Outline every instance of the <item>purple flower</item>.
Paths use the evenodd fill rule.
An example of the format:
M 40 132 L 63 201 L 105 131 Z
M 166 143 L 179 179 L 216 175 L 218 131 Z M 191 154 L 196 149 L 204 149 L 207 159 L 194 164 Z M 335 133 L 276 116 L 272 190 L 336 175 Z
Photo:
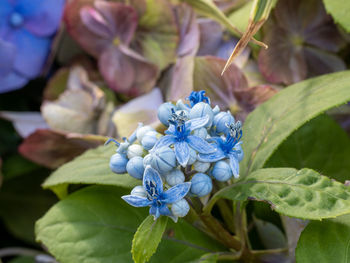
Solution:
M 35 78 L 40 72 L 44 63 L 50 48 L 51 42 L 51 37 L 56 31 L 60 21 L 64 5 L 64 0 L 1 0 L 0 3 L 0 87 L 0 93 L 18 89 L 27 83 L 29 79 Z

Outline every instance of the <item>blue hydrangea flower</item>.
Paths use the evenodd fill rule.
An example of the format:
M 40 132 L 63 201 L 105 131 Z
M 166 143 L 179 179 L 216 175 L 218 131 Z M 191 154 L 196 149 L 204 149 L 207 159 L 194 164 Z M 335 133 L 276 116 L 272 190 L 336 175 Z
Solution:
M 192 183 L 188 182 L 182 183 L 172 187 L 166 191 L 163 191 L 163 183 L 161 177 L 157 171 L 150 166 L 147 166 L 144 173 L 143 180 L 143 186 L 148 196 L 144 197 L 137 195 L 130 195 L 122 196 L 122 199 L 131 205 L 135 207 L 143 207 L 150 206 L 149 213 L 157 218 L 161 215 L 170 216 L 173 216 L 167 205 L 174 203 L 180 200 L 186 196 L 190 189 Z
M 208 104 L 210 104 L 210 100 L 209 98 L 205 96 L 205 92 L 206 91 L 202 90 L 198 92 L 195 91 L 191 92 L 190 96 L 186 99 L 189 100 L 191 107 L 192 107 L 196 104 L 200 102 L 204 102 Z
M 44 64 L 52 42 L 51 37 L 57 30 L 62 14 L 65 0 L 1 0 L 0 3 L 0 87 L 0 93 L 9 91 L 20 88 L 26 84 L 28 80 L 37 76 L 40 72 Z
M 217 151 L 210 153 L 199 153 L 198 159 L 203 162 L 216 162 L 223 159 L 228 158 L 230 161 L 230 167 L 234 176 L 237 178 L 239 175 L 239 160 L 238 155 L 240 152 L 235 148 L 241 144 L 240 140 L 242 136 L 241 122 L 237 121 L 238 122 L 226 125 L 229 129 L 229 133 L 227 134 L 226 139 L 219 137 L 214 137 L 210 139 L 215 142 Z
M 189 161 L 190 155 L 190 148 L 200 153 L 212 153 L 217 150 L 211 145 L 203 139 L 197 136 L 191 134 L 192 130 L 198 129 L 206 125 L 209 120 L 208 115 L 202 118 L 198 118 L 190 120 L 185 120 L 187 119 L 183 111 L 179 114 L 177 114 L 173 110 L 172 119 L 169 120 L 170 126 L 165 132 L 167 135 L 159 139 L 152 150 L 153 151 L 161 147 L 173 145 L 177 161 L 179 162 L 181 166 L 185 167 Z

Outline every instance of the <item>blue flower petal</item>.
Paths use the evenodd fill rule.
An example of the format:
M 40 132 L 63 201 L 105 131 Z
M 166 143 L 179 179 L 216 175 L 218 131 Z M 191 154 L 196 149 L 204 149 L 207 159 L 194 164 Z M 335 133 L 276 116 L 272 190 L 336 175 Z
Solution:
M 159 209 L 159 213 L 162 215 L 169 216 L 173 215 L 172 214 L 168 207 L 166 207 L 168 206 L 164 204 L 157 209 Z
M 33 78 L 37 76 L 41 71 L 44 64 L 50 48 L 51 40 L 47 38 L 38 37 L 34 35 L 23 29 L 15 31 L 11 35 L 7 40 L 17 47 L 16 56 L 14 65 L 14 69 L 19 73 L 29 78 Z
M 148 206 L 152 204 L 152 201 L 148 200 L 147 198 L 134 195 L 127 195 L 120 197 L 129 204 L 135 207 L 143 207 Z
M 237 157 L 236 154 L 230 154 L 229 156 L 230 162 L 230 166 L 233 174 L 235 178 L 238 178 L 239 176 L 239 162 Z
M 171 134 L 171 135 L 175 134 L 175 126 L 171 124 L 171 126 L 170 124 L 168 128 L 165 132 L 165 134 Z
M 198 156 L 198 160 L 202 162 L 216 162 L 225 158 L 226 156 L 224 152 L 219 148 L 217 148 L 215 152 L 208 154 L 199 154 Z
M 159 211 L 157 206 L 156 205 L 152 205 L 149 210 L 149 214 L 154 215 L 157 219 L 157 214 L 159 218 Z
M 162 193 L 161 197 L 160 198 L 163 203 L 173 203 L 178 201 L 186 196 L 190 189 L 191 185 L 191 183 L 190 182 L 186 182 L 174 186 L 168 190 Z
M 0 93 L 2 93 L 18 89 L 22 88 L 28 81 L 28 79 L 21 75 L 16 73 L 17 72 L 13 72 L 9 74 L 2 78 L 0 78 Z
M 180 164 L 181 166 L 185 167 L 187 164 L 189 160 L 190 156 L 189 151 L 189 147 L 187 143 L 188 142 L 181 141 L 180 142 L 176 142 L 174 145 L 174 147 L 176 158 Z
M 153 149 L 157 149 L 163 147 L 167 147 L 175 143 L 176 141 L 176 137 L 172 135 L 168 135 L 161 137 L 156 143 L 153 147 Z
M 144 173 L 143 181 L 143 185 L 146 191 L 151 195 L 153 194 L 153 189 L 151 188 L 154 188 L 156 192 L 156 194 L 161 194 L 163 191 L 163 185 L 161 177 L 157 171 L 150 166 L 148 165 L 145 170 Z
M 185 123 L 186 126 L 190 126 L 190 130 L 192 131 L 196 129 L 198 129 L 205 126 L 208 122 L 209 120 L 209 116 L 206 115 L 205 117 L 197 118 L 190 120 Z
M 24 27 L 29 31 L 34 34 L 38 36 L 49 36 L 53 34 L 57 29 L 59 25 L 62 16 L 64 5 L 65 0 L 45 0 L 37 6 L 28 8 L 24 8 L 25 12 L 24 16 L 28 18 L 25 20 Z M 29 0 L 25 1 L 21 0 L 21 8 L 23 8 L 23 3 L 29 5 L 37 1 Z
M 203 139 L 197 136 L 191 135 L 186 138 L 186 142 L 190 145 L 189 146 L 195 150 L 200 153 L 212 153 L 216 151 L 216 148 L 212 145 L 207 142 Z
M 0 79 L 3 78 L 11 72 L 15 57 L 16 51 L 16 47 L 12 44 L 8 42 L 4 41 L 0 38 Z

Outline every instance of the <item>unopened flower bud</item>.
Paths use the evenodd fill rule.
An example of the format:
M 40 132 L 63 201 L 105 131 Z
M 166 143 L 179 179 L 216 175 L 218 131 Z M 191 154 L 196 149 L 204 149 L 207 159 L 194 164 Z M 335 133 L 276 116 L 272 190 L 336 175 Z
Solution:
M 228 161 L 218 161 L 214 166 L 212 170 L 211 175 L 217 180 L 223 182 L 229 180 L 232 176 L 232 172 Z
M 198 173 L 194 175 L 191 180 L 191 187 L 190 192 L 195 195 L 199 197 L 205 196 L 209 194 L 212 190 L 212 186 L 213 187 L 211 178 L 207 175 L 202 173 Z
M 128 174 L 137 179 L 141 180 L 143 177 L 144 169 L 143 162 L 143 158 L 139 156 L 136 156 L 129 160 L 126 167 Z
M 173 215 L 177 217 L 182 217 L 186 216 L 190 209 L 188 202 L 184 199 L 180 199 L 180 200 L 172 204 L 171 210 Z
M 122 154 L 118 153 L 115 154 L 111 156 L 109 164 L 111 170 L 115 173 L 120 174 L 126 173 L 126 166 L 128 162 L 128 160 L 126 156 Z

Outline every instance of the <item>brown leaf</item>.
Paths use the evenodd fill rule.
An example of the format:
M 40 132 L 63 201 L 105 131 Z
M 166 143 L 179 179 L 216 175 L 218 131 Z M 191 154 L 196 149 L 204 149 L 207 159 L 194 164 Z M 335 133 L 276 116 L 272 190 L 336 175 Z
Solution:
M 88 149 L 97 147 L 105 142 L 107 138 L 102 136 L 74 134 L 65 133 L 52 130 L 38 130 L 26 138 L 19 147 L 19 152 L 28 159 L 43 166 L 54 169 L 78 156 Z

